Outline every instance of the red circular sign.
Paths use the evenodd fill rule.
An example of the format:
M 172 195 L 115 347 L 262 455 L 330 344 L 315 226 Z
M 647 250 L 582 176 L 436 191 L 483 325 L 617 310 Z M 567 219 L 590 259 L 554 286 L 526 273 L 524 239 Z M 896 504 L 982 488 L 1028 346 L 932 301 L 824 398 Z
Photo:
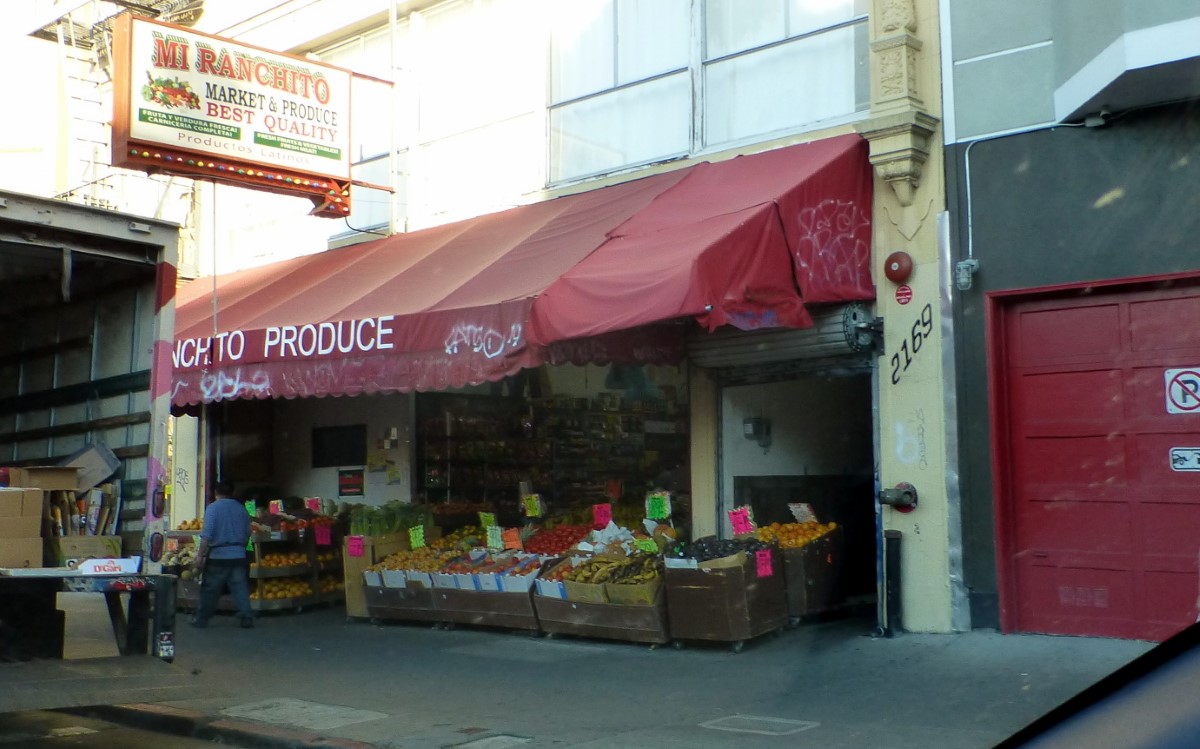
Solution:
M 902 285 L 897 288 L 895 293 L 897 302 L 902 305 L 908 304 L 913 299 L 913 289 L 908 285 Z

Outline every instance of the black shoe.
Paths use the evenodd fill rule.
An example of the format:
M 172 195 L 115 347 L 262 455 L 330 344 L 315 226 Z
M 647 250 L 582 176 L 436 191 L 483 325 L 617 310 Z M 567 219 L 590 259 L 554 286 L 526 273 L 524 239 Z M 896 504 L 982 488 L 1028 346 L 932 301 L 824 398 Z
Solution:
M 242 617 L 240 623 L 241 628 L 254 628 L 254 622 L 253 618 L 247 617 Z

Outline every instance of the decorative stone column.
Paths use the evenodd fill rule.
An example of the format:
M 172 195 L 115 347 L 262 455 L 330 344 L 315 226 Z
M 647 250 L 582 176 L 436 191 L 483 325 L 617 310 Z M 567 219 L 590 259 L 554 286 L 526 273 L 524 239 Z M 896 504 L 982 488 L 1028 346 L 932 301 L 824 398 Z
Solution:
M 871 20 L 871 60 L 872 118 L 858 130 L 870 143 L 870 159 L 880 177 L 891 186 L 902 206 L 911 206 L 929 151 L 929 141 L 940 120 L 926 111 L 918 78 L 919 62 L 923 43 L 916 35 L 918 25 L 913 0 L 875 0 Z
M 908 631 L 950 632 L 969 628 L 969 609 L 962 580 L 960 502 L 955 479 L 958 469 L 948 445 L 953 424 L 947 408 L 947 382 L 953 377 L 953 337 L 944 334 L 953 318 L 950 297 L 944 293 L 947 276 L 941 256 L 940 218 L 946 210 L 942 147 L 937 133 L 941 106 L 938 0 L 872 0 L 870 15 L 871 117 L 856 129 L 869 141 L 869 158 L 877 176 L 872 219 L 873 269 L 877 293 L 874 313 L 883 320 L 883 344 L 878 361 L 879 481 L 883 489 L 909 484 L 919 491 L 919 505 L 908 514 L 886 506 L 880 508 L 881 529 L 901 532 L 901 624 Z M 897 280 L 885 275 L 885 257 L 903 251 L 911 261 L 911 272 Z

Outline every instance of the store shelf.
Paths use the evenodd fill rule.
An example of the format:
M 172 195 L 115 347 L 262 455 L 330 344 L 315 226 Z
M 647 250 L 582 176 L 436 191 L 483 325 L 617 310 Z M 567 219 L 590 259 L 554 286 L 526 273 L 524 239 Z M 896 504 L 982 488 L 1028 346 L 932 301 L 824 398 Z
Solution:
M 266 579 L 271 578 L 304 576 L 309 574 L 312 570 L 311 566 L 307 564 L 286 566 L 282 567 L 261 567 L 255 563 L 250 566 L 249 578 L 254 579 Z

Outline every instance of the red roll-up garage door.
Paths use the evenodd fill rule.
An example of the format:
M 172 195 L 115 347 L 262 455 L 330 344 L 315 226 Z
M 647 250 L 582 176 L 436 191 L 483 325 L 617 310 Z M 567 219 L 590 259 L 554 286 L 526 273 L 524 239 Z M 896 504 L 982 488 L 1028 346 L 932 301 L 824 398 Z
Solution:
M 1197 555 L 1200 548 L 1200 285 L 1174 285 L 1071 294 L 999 304 L 993 343 L 1001 385 L 996 391 L 998 522 L 1005 630 L 1161 640 L 1197 619 Z

